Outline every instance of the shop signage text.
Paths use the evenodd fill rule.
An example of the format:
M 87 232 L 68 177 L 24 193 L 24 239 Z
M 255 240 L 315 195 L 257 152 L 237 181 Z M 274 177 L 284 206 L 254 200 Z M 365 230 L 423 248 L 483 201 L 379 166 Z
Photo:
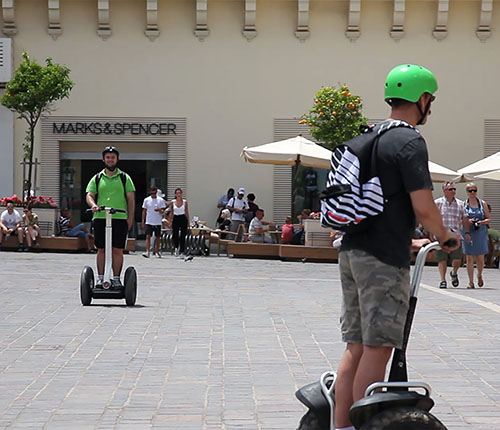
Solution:
M 67 122 L 57 123 L 53 122 L 53 134 L 69 134 L 116 135 L 122 135 L 126 134 L 137 135 L 163 135 L 176 134 L 176 123 L 147 123 L 125 122 Z

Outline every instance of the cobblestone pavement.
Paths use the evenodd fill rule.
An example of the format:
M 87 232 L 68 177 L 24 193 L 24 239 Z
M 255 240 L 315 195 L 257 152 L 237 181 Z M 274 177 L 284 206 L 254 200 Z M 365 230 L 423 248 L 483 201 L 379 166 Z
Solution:
M 340 290 L 337 265 L 205 257 L 188 262 L 169 256 L 160 260 L 142 258 L 139 254 L 126 256 L 126 265 L 136 265 L 139 277 L 138 305 L 128 308 L 122 301 L 95 300 L 90 307 L 80 306 L 79 279 L 82 266 L 94 263 L 94 255 L 0 253 L 0 428 L 19 429 L 139 429 L 212 430 L 295 429 L 305 409 L 293 396 L 297 388 L 318 378 L 324 370 L 336 368 L 344 346 L 341 342 L 338 323 Z M 431 384 L 436 405 L 432 412 L 450 429 L 500 430 L 500 271 L 491 269 L 485 272 L 486 287 L 467 291 L 465 268 L 460 271 L 461 285 L 458 289 L 438 290 L 437 267 L 426 267 L 409 352 L 410 379 L 426 381 Z

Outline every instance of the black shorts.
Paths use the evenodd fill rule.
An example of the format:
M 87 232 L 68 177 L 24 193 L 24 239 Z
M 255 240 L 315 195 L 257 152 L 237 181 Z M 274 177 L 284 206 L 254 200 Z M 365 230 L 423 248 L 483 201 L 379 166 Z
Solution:
M 126 247 L 126 243 L 128 231 L 128 224 L 126 219 L 112 219 L 112 247 L 115 248 L 123 249 Z M 95 246 L 99 249 L 105 249 L 105 219 L 94 219 L 93 222 L 94 226 Z
M 154 234 L 156 238 L 159 238 L 161 235 L 161 225 L 152 225 L 146 224 L 145 230 L 145 234 L 151 236 Z

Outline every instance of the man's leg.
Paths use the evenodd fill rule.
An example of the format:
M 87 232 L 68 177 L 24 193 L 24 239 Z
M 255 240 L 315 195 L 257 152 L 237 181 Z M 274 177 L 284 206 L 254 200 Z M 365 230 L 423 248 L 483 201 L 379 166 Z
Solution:
M 28 226 L 26 230 L 26 238 L 28 247 L 32 248 L 32 243 L 35 239 L 34 232 L 34 230 L 32 226 Z
M 371 384 L 375 382 L 380 382 L 384 381 L 387 363 L 391 355 L 393 348 L 391 347 L 371 346 L 363 345 L 363 351 L 354 380 L 353 389 L 353 399 L 356 401 L 364 397 L 366 388 Z
M 147 235 L 146 236 L 146 253 L 148 257 L 150 253 L 151 238 L 151 235 L 149 234 Z
M 161 228 L 159 225 L 158 228 L 155 228 L 155 234 L 154 232 L 155 238 L 154 252 L 158 255 L 160 252 L 161 233 Z
M 447 278 L 446 277 L 447 261 L 445 260 L 443 261 L 439 261 L 438 265 L 440 277 L 441 281 L 443 281 Z
M 347 346 L 338 368 L 338 374 L 335 386 L 335 426 L 338 428 L 347 427 L 352 425 L 349 419 L 349 411 L 353 401 L 353 385 L 356 373 L 363 350 L 363 346 L 360 344 L 347 344 Z
M 123 249 L 119 248 L 112 248 L 112 254 L 113 260 L 112 264 L 113 272 L 114 276 L 120 276 L 122 270 L 123 264 Z

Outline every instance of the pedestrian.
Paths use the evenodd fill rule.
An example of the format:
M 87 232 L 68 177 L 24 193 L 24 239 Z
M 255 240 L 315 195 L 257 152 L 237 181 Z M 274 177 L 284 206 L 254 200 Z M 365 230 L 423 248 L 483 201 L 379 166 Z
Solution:
M 245 215 L 249 210 L 248 200 L 244 198 L 245 192 L 245 188 L 239 188 L 237 196 L 233 196 L 228 202 L 227 207 L 231 213 L 231 221 L 232 219 L 231 230 L 233 232 L 237 232 L 240 225 L 245 225 Z M 242 232 L 240 231 L 235 239 L 234 235 L 231 237 L 237 241 L 241 241 L 242 236 Z
M 220 227 L 220 225 L 223 221 L 222 215 L 222 211 L 226 208 L 228 202 L 234 195 L 235 190 L 233 188 L 229 188 L 226 194 L 222 195 L 218 201 L 217 206 L 220 209 L 219 214 L 216 221 L 216 227 Z
M 185 249 L 185 244 L 189 218 L 189 214 L 188 201 L 183 198 L 183 192 L 181 188 L 175 188 L 175 199 L 170 203 L 171 207 L 170 214 L 170 224 L 172 227 L 172 236 L 175 252 L 175 256 L 179 256 L 184 257 Z
M 102 287 L 104 280 L 105 254 L 105 224 L 106 212 L 99 210 L 102 206 L 125 210 L 125 212 L 115 212 L 112 216 L 112 262 L 113 278 L 111 284 L 112 288 L 122 288 L 120 277 L 123 265 L 123 251 L 126 246 L 128 232 L 132 227 L 134 221 L 135 203 L 135 187 L 130 176 L 118 168 L 119 158 L 119 150 L 113 146 L 106 146 L 102 152 L 102 158 L 105 168 L 100 172 L 92 177 L 86 188 L 86 201 L 93 211 L 93 216 L 95 243 L 97 250 L 97 265 L 98 273 L 96 287 Z
M 142 207 L 142 228 L 145 229 L 146 239 L 146 252 L 141 255 L 146 258 L 150 258 L 150 252 L 151 240 L 153 233 L 155 238 L 153 255 L 155 255 L 159 258 L 161 258 L 160 248 L 162 220 L 162 214 L 166 207 L 166 203 L 164 199 L 158 195 L 158 189 L 155 185 L 150 188 L 150 196 L 144 199 Z
M 24 215 L 23 213 L 24 233 L 27 241 L 28 247 L 31 250 L 33 246 L 35 247 L 39 247 L 39 244 L 37 238 L 40 234 L 40 229 L 38 215 L 32 211 L 32 207 L 28 205 L 23 209 Z
M 14 205 L 12 202 L 8 202 L 6 206 L 6 210 L 1 213 L 0 218 L 0 252 L 3 248 L 3 241 L 11 235 L 17 235 L 19 244 L 18 251 L 24 251 L 24 237 L 23 230 L 21 225 L 22 221 L 22 217 L 16 209 L 14 209 Z
M 447 182 L 443 184 L 443 196 L 435 200 L 436 205 L 441 213 L 445 227 L 455 232 L 462 231 L 465 217 L 464 202 L 456 198 L 456 185 L 452 182 Z M 447 252 L 444 250 L 436 250 L 435 257 L 438 263 L 438 268 L 440 276 L 440 281 L 439 288 L 443 289 L 447 288 L 446 273 L 448 261 L 450 258 L 452 266 L 452 271 L 450 272 L 451 282 L 454 287 L 459 287 L 458 270 L 462 263 L 463 251 L 461 246 L 451 252 Z
M 459 243 L 459 237 L 445 228 L 432 196 L 432 182 L 428 168 L 428 155 L 425 141 L 415 127 L 426 123 L 437 86 L 436 79 L 430 71 L 420 66 L 404 64 L 391 70 L 387 77 L 385 87 L 385 100 L 391 107 L 390 118 L 375 126 L 375 132 L 395 121 L 399 123 L 403 120 L 409 127 L 393 127 L 380 136 L 377 152 L 377 166 L 384 195 L 394 195 L 387 202 L 383 213 L 371 219 L 370 228 L 361 232 L 345 233 L 339 253 L 339 266 L 343 296 L 341 323 L 342 340 L 348 344 L 339 366 L 336 384 L 335 429 L 354 430 L 349 418 L 349 410 L 353 402 L 361 399 L 370 383 L 384 380 L 387 363 L 394 347 L 401 348 L 405 321 L 409 304 L 410 284 L 409 280 L 410 248 L 417 217 L 423 225 L 437 237 L 441 245 L 450 250 L 444 243 L 449 239 L 456 238 Z
M 477 272 L 477 283 L 478 287 L 483 287 L 484 283 L 482 275 L 484 266 L 485 256 L 488 252 L 488 228 L 487 226 L 490 221 L 490 214 L 489 205 L 483 200 L 477 197 L 478 188 L 475 183 L 468 183 L 466 186 L 467 198 L 465 205 L 465 214 L 466 220 L 464 223 L 464 236 L 465 240 L 463 244 L 464 252 L 466 256 L 466 264 L 469 281 L 467 288 L 471 289 L 475 288 L 474 281 L 474 260 L 476 260 Z

